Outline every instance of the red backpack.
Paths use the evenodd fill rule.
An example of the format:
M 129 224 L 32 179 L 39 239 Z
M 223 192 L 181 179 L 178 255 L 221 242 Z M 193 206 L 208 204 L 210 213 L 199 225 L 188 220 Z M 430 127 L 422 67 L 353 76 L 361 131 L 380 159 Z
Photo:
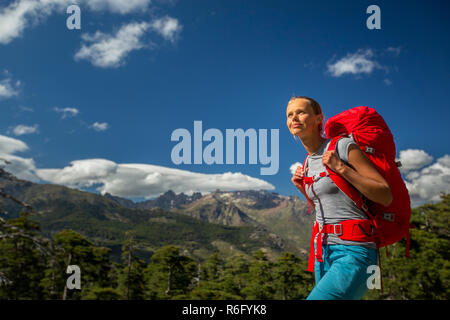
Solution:
M 374 166 L 389 184 L 393 198 L 391 204 L 387 207 L 364 199 L 361 195 L 350 183 L 327 167 L 327 171 L 320 174 L 319 178 L 328 175 L 337 186 L 341 190 L 354 201 L 357 206 L 367 214 L 370 220 L 349 220 L 337 225 L 324 225 L 322 231 L 315 222 L 311 243 L 310 262 L 308 270 L 313 272 L 314 260 L 314 240 L 317 235 L 317 251 L 316 256 L 321 263 L 321 233 L 335 233 L 342 239 L 356 241 L 374 241 L 380 249 L 407 237 L 406 256 L 409 256 L 409 246 L 410 238 L 409 234 L 411 210 L 409 193 L 399 171 L 395 158 L 396 153 L 394 140 L 390 130 L 382 117 L 372 108 L 361 106 L 345 111 L 331 118 L 326 122 L 325 129 L 327 137 L 331 139 L 328 150 L 334 150 L 339 139 L 343 137 L 351 136 Z M 315 182 L 315 177 L 304 177 L 303 186 Z M 362 233 L 358 235 L 354 230 L 361 229 Z M 360 228 L 354 228 L 355 224 Z

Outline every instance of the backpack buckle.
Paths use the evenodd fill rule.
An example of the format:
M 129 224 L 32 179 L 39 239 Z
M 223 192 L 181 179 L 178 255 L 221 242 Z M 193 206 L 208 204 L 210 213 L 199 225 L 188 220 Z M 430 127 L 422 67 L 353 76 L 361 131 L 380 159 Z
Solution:
M 395 220 L 395 214 L 393 213 L 384 213 L 383 215 L 383 219 L 389 221 L 394 222 Z
M 367 212 L 369 209 L 366 203 L 363 203 L 361 206 L 361 208 L 365 211 L 363 212 Z
M 343 229 L 342 224 L 334 224 L 333 227 L 333 233 L 337 235 L 338 236 L 342 235 L 343 234 L 343 230 L 341 229 Z
M 367 150 L 364 150 L 368 153 L 374 154 L 375 151 L 374 148 L 366 146 L 365 149 Z
M 316 182 L 322 178 L 327 176 L 329 175 L 328 172 L 324 171 L 326 172 L 320 172 L 320 173 L 313 176 L 313 182 Z

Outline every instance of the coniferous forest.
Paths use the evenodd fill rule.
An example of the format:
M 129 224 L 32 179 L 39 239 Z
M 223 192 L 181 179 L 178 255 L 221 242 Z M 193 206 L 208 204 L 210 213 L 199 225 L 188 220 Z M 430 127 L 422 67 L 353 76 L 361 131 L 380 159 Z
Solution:
M 255 250 L 250 257 L 241 255 L 227 256 L 218 251 L 201 261 L 186 254 L 176 245 L 167 245 L 155 250 L 147 262 L 136 254 L 141 242 L 133 230 L 128 231 L 122 244 L 120 261 L 112 261 L 110 248 L 97 246 L 82 235 L 70 229 L 66 229 L 57 233 L 50 239 L 42 235 L 39 223 L 26 213 L 22 213 L 18 218 L 0 220 L 0 299 L 13 299 L 120 300 L 131 300 L 151 299 L 157 300 L 184 299 L 219 300 L 226 299 L 264 299 L 289 300 L 304 299 L 315 284 L 313 275 L 306 271 L 307 261 L 287 251 L 275 259 L 271 259 L 261 250 Z M 440 299 L 445 300 L 450 298 L 450 230 L 449 226 L 450 206 L 450 194 L 442 194 L 439 203 L 425 205 L 413 209 L 411 221 L 415 226 L 411 231 L 410 258 L 405 258 L 405 240 L 388 247 L 388 254 L 381 248 L 383 290 L 373 289 L 368 291 L 363 299 L 394 299 L 398 300 L 421 299 Z M 67 282 L 71 274 L 66 272 L 69 265 L 80 266 L 80 288 L 68 289 Z

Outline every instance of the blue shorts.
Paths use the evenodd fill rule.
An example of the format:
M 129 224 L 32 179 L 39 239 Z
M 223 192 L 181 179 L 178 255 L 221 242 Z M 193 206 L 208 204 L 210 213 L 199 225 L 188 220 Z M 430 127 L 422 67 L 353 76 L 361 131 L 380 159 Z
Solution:
M 371 265 L 377 265 L 377 261 L 378 253 L 376 249 L 368 248 L 362 246 L 352 245 L 343 245 L 336 244 L 332 245 L 323 245 L 323 263 L 319 263 L 316 258 L 314 271 L 315 273 L 315 286 L 307 298 L 307 300 L 358 300 L 362 298 L 368 289 L 367 281 L 371 274 L 367 272 L 367 268 Z

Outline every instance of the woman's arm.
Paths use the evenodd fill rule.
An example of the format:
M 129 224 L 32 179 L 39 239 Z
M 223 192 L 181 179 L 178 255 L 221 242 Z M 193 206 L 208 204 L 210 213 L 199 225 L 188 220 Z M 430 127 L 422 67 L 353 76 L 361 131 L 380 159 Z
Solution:
M 344 178 L 358 190 L 368 199 L 387 207 L 392 201 L 392 196 L 390 188 L 386 181 L 373 166 L 370 161 L 356 145 L 353 144 L 349 146 L 348 157 L 348 162 L 352 167 L 345 165 L 343 161 L 337 155 L 336 151 L 329 151 L 325 152 L 322 158 L 323 165 L 324 164 Z

